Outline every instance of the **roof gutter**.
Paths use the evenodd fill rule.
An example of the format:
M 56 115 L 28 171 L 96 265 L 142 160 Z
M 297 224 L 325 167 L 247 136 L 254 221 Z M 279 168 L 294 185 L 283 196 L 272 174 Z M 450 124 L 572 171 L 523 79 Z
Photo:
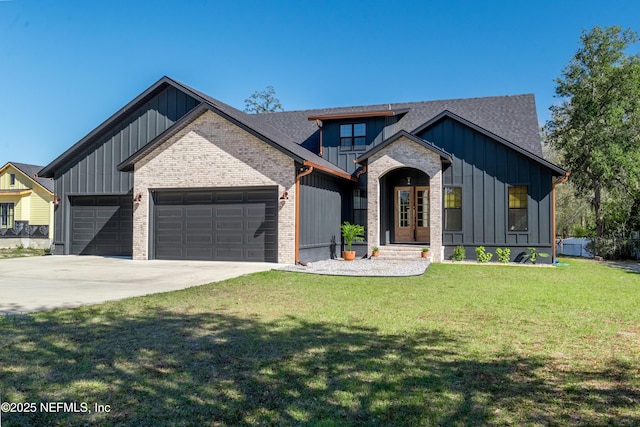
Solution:
M 306 169 L 296 175 L 295 202 L 295 264 L 300 264 L 299 253 L 300 227 L 300 189 L 301 187 L 300 182 L 302 177 L 308 175 L 314 171 L 314 166 L 310 166 L 306 164 L 308 162 L 305 162 Z
M 556 186 L 566 182 L 569 178 L 570 172 L 565 172 L 565 174 L 555 181 L 552 185 L 552 240 L 552 262 L 555 261 L 557 256 L 556 241 L 557 230 L 556 229 Z
M 357 178 L 347 173 L 334 170 L 311 161 L 305 160 L 303 163 L 304 166 L 310 167 L 341 178 L 347 179 L 356 182 L 359 180 Z

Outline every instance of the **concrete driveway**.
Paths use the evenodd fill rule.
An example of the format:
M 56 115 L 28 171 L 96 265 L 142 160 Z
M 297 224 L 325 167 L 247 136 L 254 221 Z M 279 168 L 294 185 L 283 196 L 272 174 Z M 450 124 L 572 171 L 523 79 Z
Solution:
M 101 303 L 106 301 L 182 289 L 189 287 L 223 280 L 251 273 L 277 268 L 278 264 L 264 263 L 177 261 L 135 261 L 130 259 L 88 256 L 44 256 L 40 257 L 5 259 L 0 260 L 0 314 L 10 314 L 49 310 Z

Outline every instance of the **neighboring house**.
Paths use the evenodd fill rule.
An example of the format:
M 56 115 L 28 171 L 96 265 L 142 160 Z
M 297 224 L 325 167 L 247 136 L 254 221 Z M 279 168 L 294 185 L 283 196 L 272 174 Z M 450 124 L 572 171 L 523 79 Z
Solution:
M 346 220 L 366 226 L 366 241 L 359 248 L 360 256 L 370 252 L 373 246 L 401 244 L 429 245 L 434 261 L 447 259 L 457 245 L 465 246 L 470 256 L 476 246 L 512 248 L 512 258 L 529 246 L 550 254 L 553 250 L 554 187 L 567 173 L 542 157 L 533 95 L 508 96 L 365 106 L 249 115 L 165 76 L 40 171 L 40 176 L 55 178 L 55 195 L 62 200 L 55 210 L 55 254 L 132 255 L 134 259 L 188 259 L 264 261 L 286 263 L 327 259 L 341 252 L 340 224 Z
M 50 240 L 53 236 L 52 230 L 53 220 L 53 180 L 37 177 L 37 172 L 43 167 L 34 165 L 13 162 L 9 162 L 0 169 L 0 246 L 34 246 L 46 248 L 50 247 Z

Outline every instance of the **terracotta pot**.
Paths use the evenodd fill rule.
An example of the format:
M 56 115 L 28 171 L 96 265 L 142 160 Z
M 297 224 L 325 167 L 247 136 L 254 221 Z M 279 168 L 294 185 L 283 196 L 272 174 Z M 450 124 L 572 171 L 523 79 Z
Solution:
M 346 261 L 352 261 L 355 259 L 356 253 L 355 251 L 343 251 L 342 254 L 343 259 Z
M 422 259 L 423 258 L 427 258 L 429 254 L 429 252 L 421 252 Z
M 377 251 L 373 251 L 372 254 L 373 257 L 377 257 L 379 256 L 379 252 Z

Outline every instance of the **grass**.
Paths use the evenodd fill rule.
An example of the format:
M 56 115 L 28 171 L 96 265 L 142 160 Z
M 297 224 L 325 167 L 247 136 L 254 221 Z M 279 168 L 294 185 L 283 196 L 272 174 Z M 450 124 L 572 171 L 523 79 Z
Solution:
M 0 318 L 0 390 L 3 402 L 79 402 L 109 405 L 109 413 L 3 413 L 2 426 L 49 425 L 221 426 L 226 425 L 396 426 L 447 425 L 640 425 L 640 274 L 572 259 L 568 268 L 527 268 L 449 264 L 433 264 L 424 276 L 392 279 L 313 276 L 273 271 L 175 292 L 69 310 Z
M 25 257 L 36 256 L 42 256 L 50 252 L 48 249 L 28 248 L 21 246 L 9 248 L 0 248 L 0 259 L 7 258 Z

